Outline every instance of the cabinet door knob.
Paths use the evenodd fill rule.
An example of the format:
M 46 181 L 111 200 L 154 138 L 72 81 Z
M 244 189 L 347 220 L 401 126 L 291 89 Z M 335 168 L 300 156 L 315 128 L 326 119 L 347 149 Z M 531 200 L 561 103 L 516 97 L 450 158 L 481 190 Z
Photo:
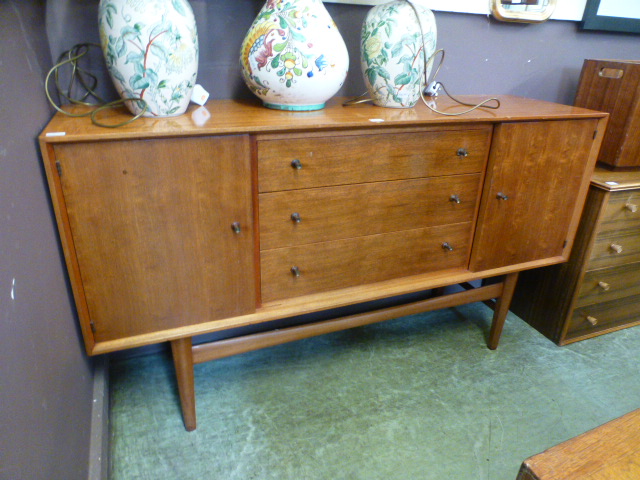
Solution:
M 587 316 L 586 319 L 592 326 L 596 326 L 598 323 L 598 319 L 595 317 L 591 316 Z
M 293 276 L 296 277 L 296 278 L 301 276 L 301 272 L 298 266 L 292 266 L 290 270 Z
M 448 251 L 452 251 L 454 250 L 453 246 L 452 246 L 447 242 L 443 242 L 442 245 L 443 250 Z
M 607 291 L 610 290 L 610 284 L 606 282 L 600 281 L 599 283 L 598 281 L 598 285 L 603 291 Z
M 239 234 L 241 233 L 241 226 L 239 222 L 236 222 L 232 223 L 231 227 L 234 233 Z
M 450 196 L 449 200 L 453 203 L 459 204 L 461 203 L 461 199 L 460 198 L 457 194 L 454 194 Z
M 505 201 L 508 200 L 509 197 L 505 194 L 501 192 L 498 192 L 496 196 L 497 199 Z
M 299 213 L 295 212 L 291 214 L 291 220 L 295 223 L 300 223 L 301 221 L 301 217 Z
M 612 243 L 610 246 L 610 251 L 611 249 L 614 253 L 618 254 L 622 253 L 623 249 L 623 247 L 622 246 L 618 244 Z
M 467 149 L 465 148 L 459 148 L 457 151 L 457 156 L 462 157 L 467 157 L 469 154 Z
M 637 212 L 638 206 L 634 204 L 628 203 L 625 206 L 626 209 L 633 213 Z
M 300 160 L 299 159 L 295 159 L 291 161 L 291 167 L 298 170 L 302 168 L 302 164 Z

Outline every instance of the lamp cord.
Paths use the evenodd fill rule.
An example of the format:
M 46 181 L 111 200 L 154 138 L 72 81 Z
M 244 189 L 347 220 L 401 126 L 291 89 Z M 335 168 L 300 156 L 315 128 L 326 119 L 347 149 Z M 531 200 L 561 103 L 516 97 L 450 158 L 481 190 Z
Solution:
M 90 117 L 93 124 L 107 128 L 115 128 L 127 125 L 141 117 L 148 109 L 148 104 L 144 99 L 132 97 L 107 102 L 98 95 L 95 90 L 98 84 L 97 77 L 79 66 L 79 60 L 87 54 L 92 46 L 100 48 L 100 45 L 93 43 L 81 43 L 62 53 L 58 58 L 56 63 L 49 71 L 45 79 L 45 93 L 49 102 L 58 112 L 71 117 Z M 142 111 L 130 119 L 117 124 L 105 124 L 97 119 L 97 114 L 102 111 L 124 105 L 130 101 L 141 102 L 143 106 Z M 49 82 L 53 76 L 56 92 L 61 99 L 73 104 L 94 107 L 94 109 L 83 113 L 73 113 L 64 110 L 51 98 Z M 69 84 L 66 90 L 60 85 L 59 69 L 70 64 L 71 70 Z M 72 91 L 79 85 L 84 92 L 79 98 L 72 98 Z M 97 104 L 86 102 L 91 96 L 100 103 Z

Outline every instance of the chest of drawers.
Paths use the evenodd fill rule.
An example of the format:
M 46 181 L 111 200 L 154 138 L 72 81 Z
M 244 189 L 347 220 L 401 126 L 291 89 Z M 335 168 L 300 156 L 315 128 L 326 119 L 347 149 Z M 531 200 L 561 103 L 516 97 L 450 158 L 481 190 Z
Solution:
M 217 101 L 206 104 L 211 119 L 201 125 L 192 120 L 202 113 L 193 109 L 179 118 L 143 119 L 119 129 L 97 128 L 87 120 L 56 116 L 39 138 L 71 284 L 87 352 L 93 355 L 160 342 L 171 341 L 186 428 L 196 426 L 193 364 L 301 338 L 434 309 L 497 299 L 487 346 L 496 348 L 519 271 L 566 261 L 569 254 L 606 123 L 606 113 L 513 97 L 502 97 L 499 111 L 478 110 L 461 117 L 440 116 L 421 106 L 404 111 L 362 105 L 344 107 L 336 100 L 321 112 L 273 112 L 253 103 Z M 407 295 L 419 293 L 421 300 L 343 317 L 330 317 L 338 308 Z M 191 342 L 196 335 L 248 326 L 262 331 L 211 343 Z M 331 319 L 274 330 L 271 322 L 323 311 Z M 463 284 L 464 290 L 440 296 L 444 286 Z M 117 123 L 128 117 L 114 111 L 103 121 Z M 439 108 L 455 112 L 457 107 L 439 99 Z M 474 289 L 470 281 L 495 278 Z
M 594 174 L 573 251 L 569 261 L 565 264 L 523 273 L 513 303 L 513 310 L 551 339 L 562 345 L 634 325 L 640 324 L 640 172 L 614 172 L 598 168 Z

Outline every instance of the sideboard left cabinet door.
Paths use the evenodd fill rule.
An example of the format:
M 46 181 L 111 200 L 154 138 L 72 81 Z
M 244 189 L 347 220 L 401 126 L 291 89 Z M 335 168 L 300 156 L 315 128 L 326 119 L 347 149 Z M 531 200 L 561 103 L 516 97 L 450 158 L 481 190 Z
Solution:
M 557 263 L 568 255 L 567 247 L 572 241 L 587 190 L 589 179 L 595 163 L 592 148 L 598 121 L 593 119 L 503 123 L 496 126 L 479 214 L 478 227 L 473 246 L 470 269 L 477 271 L 533 262 L 544 260 L 548 263 Z
M 121 339 L 199 323 L 255 311 L 255 279 L 250 147 L 248 135 L 111 141 L 62 144 L 55 145 L 55 154 L 68 221 L 72 248 L 80 278 L 74 288 L 81 320 L 93 334 L 95 343 Z

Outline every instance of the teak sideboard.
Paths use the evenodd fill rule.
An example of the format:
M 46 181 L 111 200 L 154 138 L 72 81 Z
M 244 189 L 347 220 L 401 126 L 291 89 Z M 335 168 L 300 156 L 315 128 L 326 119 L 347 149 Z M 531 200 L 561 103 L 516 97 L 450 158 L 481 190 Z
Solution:
M 461 116 L 438 115 L 421 105 L 411 109 L 388 109 L 362 104 L 346 107 L 336 98 L 324 110 L 300 113 L 269 110 L 252 101 L 212 101 L 179 117 L 141 119 L 124 127 L 111 129 L 94 126 L 88 118 L 71 118 L 57 113 L 39 138 L 63 248 L 87 352 L 93 355 L 170 340 L 186 429 L 196 429 L 193 364 L 290 341 L 424 311 L 496 299 L 488 346 L 496 349 L 519 271 L 567 261 L 606 125 L 607 113 L 504 95 L 498 110 L 480 109 Z M 267 322 L 419 293 L 433 293 L 417 301 L 198 345 L 191 341 L 193 336 L 245 326 L 269 326 Z M 130 117 L 123 111 L 108 112 L 102 122 L 118 123 Z M 438 108 L 453 114 L 461 108 L 438 98 Z M 447 294 L 450 285 L 461 285 L 465 288 Z

